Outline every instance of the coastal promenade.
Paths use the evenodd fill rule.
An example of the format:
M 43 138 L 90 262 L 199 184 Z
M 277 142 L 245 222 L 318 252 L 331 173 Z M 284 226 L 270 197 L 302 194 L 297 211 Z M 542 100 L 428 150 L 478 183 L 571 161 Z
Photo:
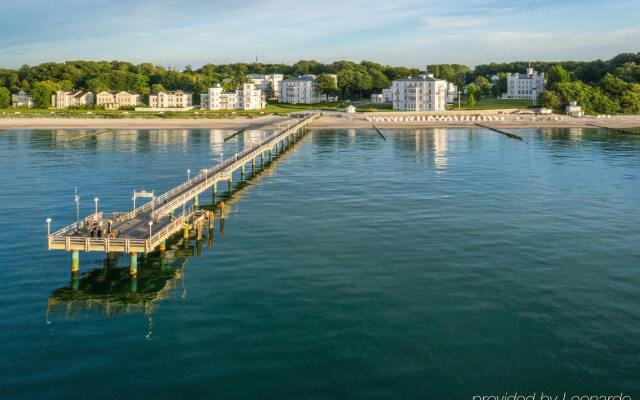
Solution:
M 195 229 L 197 237 L 201 235 L 203 224 L 207 221 L 212 225 L 214 216 L 212 211 L 204 211 L 198 207 L 198 195 L 210 189 L 215 194 L 219 182 L 227 181 L 230 190 L 234 172 L 240 170 L 241 176 L 245 174 L 245 167 L 248 163 L 254 168 L 257 158 L 262 163 L 265 156 L 271 158 L 274 152 L 279 152 L 287 145 L 303 136 L 308 126 L 321 115 L 318 111 L 296 115 L 298 118 L 270 137 L 265 139 L 255 146 L 245 150 L 216 165 L 201 170 L 199 174 L 146 203 L 130 211 L 107 214 L 98 210 L 94 213 L 53 232 L 48 228 L 48 250 L 63 250 L 71 252 L 72 256 L 71 268 L 73 273 L 79 270 L 79 251 L 112 253 L 116 252 L 129 253 L 131 257 L 131 274 L 137 274 L 137 255 L 153 252 L 157 248 L 164 252 L 167 239 L 181 231 L 188 239 L 189 229 Z M 94 227 L 99 227 L 104 234 L 99 237 L 91 233 Z M 113 234 L 108 236 L 107 230 Z M 51 220 L 47 220 L 50 227 Z

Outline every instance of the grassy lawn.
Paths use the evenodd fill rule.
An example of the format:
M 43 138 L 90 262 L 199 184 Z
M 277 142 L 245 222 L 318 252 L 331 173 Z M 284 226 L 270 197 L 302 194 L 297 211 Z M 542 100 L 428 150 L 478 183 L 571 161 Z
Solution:
M 494 109 L 517 108 L 526 108 L 530 107 L 534 104 L 531 100 L 521 99 L 500 99 L 493 97 L 484 97 L 479 100 L 476 103 L 473 107 L 466 104 L 466 100 L 461 102 L 461 109 L 466 110 L 487 110 Z M 458 110 L 457 102 L 452 106 L 450 106 L 452 110 Z

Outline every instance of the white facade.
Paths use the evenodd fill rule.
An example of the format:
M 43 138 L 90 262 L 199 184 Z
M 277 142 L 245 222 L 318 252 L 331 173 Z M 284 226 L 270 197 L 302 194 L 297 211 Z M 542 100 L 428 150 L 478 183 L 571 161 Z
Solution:
M 418 77 L 412 77 L 395 80 L 392 83 L 393 109 L 401 111 L 414 111 L 418 112 L 429 111 L 442 111 L 446 110 L 447 81 L 435 78 L 430 74 L 425 74 Z
M 378 104 L 387 103 L 392 103 L 393 101 L 393 93 L 392 88 L 387 88 L 382 90 L 382 93 L 374 94 L 371 95 L 371 102 L 374 103 Z
M 16 94 L 12 94 L 12 106 L 15 108 L 33 108 L 33 101 L 31 95 L 30 95 L 25 92 L 21 90 L 21 91 Z
M 334 101 L 338 99 L 334 96 L 321 95 L 317 87 L 316 79 L 315 75 L 308 74 L 298 77 L 286 79 L 280 82 L 280 93 L 279 100 L 281 103 L 300 104 L 313 104 L 325 101 Z M 336 80 L 337 84 L 337 75 L 333 74 L 326 74 Z
M 264 95 L 271 93 L 271 97 L 275 99 L 279 98 L 280 88 L 280 82 L 284 79 L 284 75 L 280 74 L 268 74 L 264 75 L 260 74 L 248 74 L 247 77 L 249 81 L 255 85 L 255 88 L 261 90 Z
M 507 92 L 501 97 L 511 99 L 528 99 L 535 100 L 544 89 L 544 73 L 535 71 L 531 68 L 528 68 L 526 74 L 512 73 L 507 73 L 507 81 L 508 87 Z
M 153 94 L 149 95 L 149 104 L 151 108 L 186 108 L 192 106 L 192 93 L 185 92 L 180 90 L 175 91 L 164 91 L 157 94 Z
M 447 104 L 451 104 L 455 102 L 458 96 L 458 90 L 457 86 L 450 82 L 447 82 L 446 89 L 446 100 Z
M 141 103 L 142 103 L 142 95 L 131 91 L 103 91 L 96 94 L 96 105 L 102 106 L 106 109 L 118 109 L 122 107 L 134 107 Z
M 260 89 L 256 89 L 253 83 L 245 83 L 242 88 L 232 92 L 224 92 L 220 85 L 208 89 L 207 93 L 200 94 L 201 109 L 214 110 L 229 110 L 233 109 L 250 110 L 257 110 L 265 108 L 266 104 L 262 91 Z
M 566 112 L 569 116 L 576 117 L 582 117 L 584 114 L 582 110 L 581 106 L 578 105 L 576 101 L 571 101 L 566 107 Z
M 93 105 L 95 102 L 95 97 L 92 92 L 77 90 L 68 92 L 60 90 L 55 92 L 52 96 L 51 101 L 51 106 L 54 108 L 66 108 L 76 106 L 82 106 Z
M 306 75 L 299 77 L 291 78 L 281 81 L 280 86 L 280 93 L 279 100 L 281 103 L 300 104 L 312 104 L 320 102 L 320 97 L 314 75 Z

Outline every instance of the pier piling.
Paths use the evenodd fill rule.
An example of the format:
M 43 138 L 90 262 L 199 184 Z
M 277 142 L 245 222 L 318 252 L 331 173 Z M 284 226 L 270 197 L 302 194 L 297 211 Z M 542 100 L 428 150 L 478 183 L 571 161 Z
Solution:
M 72 250 L 71 253 L 71 271 L 77 273 L 79 270 L 79 250 Z
M 130 255 L 130 275 L 134 276 L 137 275 L 137 253 L 135 252 L 131 252 Z
M 183 229 L 183 239 L 189 240 L 189 228 L 188 224 L 185 223 Z

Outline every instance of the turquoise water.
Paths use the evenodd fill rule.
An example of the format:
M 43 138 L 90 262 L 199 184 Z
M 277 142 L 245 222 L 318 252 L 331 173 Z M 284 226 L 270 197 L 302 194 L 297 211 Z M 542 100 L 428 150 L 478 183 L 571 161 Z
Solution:
M 132 189 L 163 191 L 184 180 L 187 168 L 196 171 L 261 139 L 261 132 L 223 142 L 225 132 L 204 130 L 108 132 L 86 140 L 68 141 L 81 131 L 8 131 L 0 133 L 0 368 L 0 399 L 232 398 L 374 398 L 471 399 L 472 394 L 536 393 L 640 393 L 640 137 L 606 135 L 590 129 L 517 130 L 526 139 L 522 143 L 483 129 L 385 130 L 386 142 L 373 129 L 313 131 L 237 192 L 222 231 L 217 221 L 213 240 L 180 248 L 161 267 L 155 258 L 142 265 L 134 288 L 126 273 L 127 259 L 118 259 L 107 269 L 104 255 L 81 253 L 81 278 L 76 291 L 70 282 L 69 253 L 46 251 L 46 218 L 51 216 L 55 228 L 74 221 L 73 187 L 80 189 L 82 214 L 91 212 L 95 195 L 105 211 L 130 209 Z

